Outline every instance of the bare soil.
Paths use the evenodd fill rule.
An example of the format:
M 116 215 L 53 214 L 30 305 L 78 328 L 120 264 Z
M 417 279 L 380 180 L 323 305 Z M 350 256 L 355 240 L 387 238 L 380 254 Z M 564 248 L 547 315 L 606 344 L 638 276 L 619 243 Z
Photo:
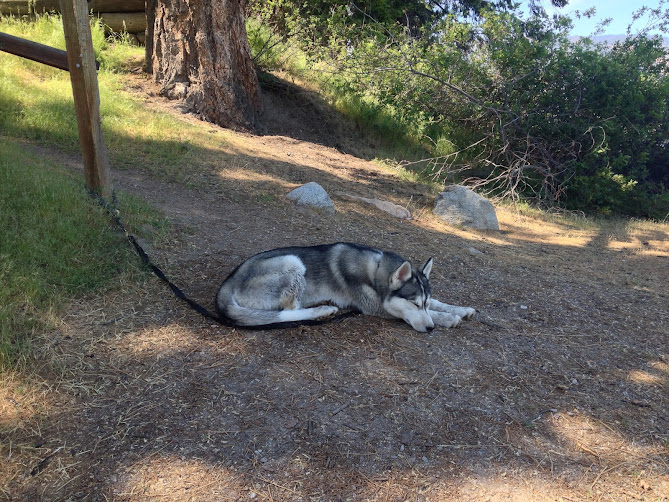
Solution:
M 498 207 L 501 232 L 483 233 L 450 226 L 432 217 L 433 190 L 365 159 L 368 146 L 355 144 L 355 127 L 337 123 L 323 135 L 325 117 L 311 105 L 297 112 L 276 94 L 267 93 L 268 136 L 254 136 L 224 131 L 230 148 L 208 158 L 193 189 L 166 182 L 136 170 L 114 171 L 115 187 L 145 199 L 165 213 L 174 229 L 168 242 L 146 247 L 151 255 L 189 295 L 211 308 L 218 284 L 244 258 L 267 248 L 348 240 L 393 250 L 419 263 L 434 255 L 433 295 L 441 300 L 477 308 L 478 316 L 457 329 L 418 333 L 403 323 L 361 316 L 320 326 L 256 332 L 223 328 L 193 312 L 153 275 L 140 285 L 124 283 L 98 296 L 72 302 L 60 329 L 40 339 L 35 384 L 9 380 L 0 393 L 0 429 L 5 459 L 0 493 L 13 500 L 167 501 L 256 500 L 492 501 L 517 500 L 668 501 L 669 489 L 669 225 L 640 222 L 580 222 L 572 218 L 524 215 L 510 208 Z M 309 181 L 319 182 L 332 196 L 338 212 L 333 216 L 300 208 L 283 197 L 290 189 Z M 335 196 L 338 191 L 390 200 L 411 209 L 414 219 L 399 221 L 366 205 Z M 152 107 L 162 107 L 177 120 L 195 121 L 158 97 L 138 78 L 132 85 Z M 43 150 L 64 163 L 79 163 L 57 152 Z M 294 137 L 280 135 L 282 119 Z

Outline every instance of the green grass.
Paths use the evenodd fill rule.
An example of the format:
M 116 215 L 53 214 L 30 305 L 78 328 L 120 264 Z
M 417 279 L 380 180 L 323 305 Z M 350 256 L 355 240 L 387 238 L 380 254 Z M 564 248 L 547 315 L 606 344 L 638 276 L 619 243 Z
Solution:
M 180 182 L 188 178 L 189 168 L 205 150 L 225 146 L 225 135 L 202 135 L 202 128 L 146 108 L 141 101 L 123 90 L 127 84 L 127 68 L 142 66 L 144 49 L 132 45 L 122 37 L 111 41 L 105 38 L 101 27 L 93 22 L 92 33 L 96 57 L 101 64 L 98 74 L 103 132 L 112 164 L 116 168 L 134 167 Z M 74 153 L 80 148 L 69 73 L 5 53 L 0 53 L 0 134 L 9 137 L 27 139 Z M 10 18 L 0 18 L 0 31 L 59 48 L 65 47 L 60 17 L 47 15 L 30 22 Z
M 272 32 L 267 25 L 257 18 L 251 17 L 246 19 L 246 29 L 253 60 L 260 67 L 267 71 L 278 70 L 284 71 L 295 77 L 306 76 L 310 67 L 306 53 L 291 39 L 283 40 L 280 36 Z
M 113 285 L 124 277 L 135 281 L 142 264 L 103 209 L 93 203 L 83 188 L 83 175 L 74 173 L 31 152 L 29 144 L 38 144 L 76 155 L 80 148 L 69 73 L 5 53 L 0 53 L 0 369 L 15 367 L 30 358 L 31 341 L 36 335 L 56 328 L 67 300 Z M 105 39 L 101 26 L 93 22 L 92 33 L 96 56 L 102 65 L 98 74 L 103 132 L 113 167 L 133 166 L 178 182 L 190 179 L 190 167 L 202 150 L 223 145 L 223 135 L 202 135 L 202 129 L 146 109 L 139 100 L 122 91 L 127 68 L 140 66 L 144 49 L 133 46 L 122 37 L 113 40 Z M 59 16 L 43 15 L 32 21 L 13 18 L 0 18 L 0 31 L 62 49 L 66 45 Z M 126 224 L 154 243 L 167 239 L 169 229 L 165 219 L 140 200 L 119 193 L 119 201 Z
M 30 352 L 31 339 L 38 333 L 53 329 L 57 326 L 60 313 L 68 299 L 75 298 L 104 287 L 123 275 L 137 277 L 142 269 L 140 262 L 105 211 L 90 198 L 84 188 L 80 173 L 73 173 L 34 153 L 22 143 L 3 137 L 0 146 L 0 369 L 21 363 Z M 124 196 L 119 203 L 134 225 L 153 229 L 159 233 L 165 229 L 164 218 L 136 200 Z

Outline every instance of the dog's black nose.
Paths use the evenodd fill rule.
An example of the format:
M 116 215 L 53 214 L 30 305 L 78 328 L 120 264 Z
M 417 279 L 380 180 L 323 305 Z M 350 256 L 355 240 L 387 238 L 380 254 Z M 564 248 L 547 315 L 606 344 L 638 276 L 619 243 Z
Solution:
M 434 326 L 430 326 L 426 327 L 427 332 L 431 332 L 434 328 Z

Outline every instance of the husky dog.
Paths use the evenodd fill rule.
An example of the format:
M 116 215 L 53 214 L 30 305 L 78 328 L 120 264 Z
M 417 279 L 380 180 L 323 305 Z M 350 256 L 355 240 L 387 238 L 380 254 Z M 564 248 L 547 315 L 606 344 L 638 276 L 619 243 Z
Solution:
M 354 308 L 368 315 L 402 319 L 419 332 L 431 331 L 435 326 L 453 327 L 474 315 L 476 309 L 447 305 L 431 298 L 428 279 L 434 262 L 432 257 L 419 269 L 396 254 L 356 244 L 339 242 L 334 244 L 305 247 L 292 247 L 269 250 L 250 257 L 234 270 L 222 284 L 216 296 L 216 307 L 220 316 L 239 326 L 260 326 L 288 322 L 312 320 L 330 315 L 342 308 Z

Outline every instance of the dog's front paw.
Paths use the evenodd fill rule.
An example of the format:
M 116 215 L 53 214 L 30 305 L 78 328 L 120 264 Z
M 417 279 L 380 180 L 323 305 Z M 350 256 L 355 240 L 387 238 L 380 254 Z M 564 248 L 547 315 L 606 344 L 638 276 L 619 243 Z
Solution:
M 461 307 L 462 312 L 457 312 L 457 314 L 461 317 L 466 320 L 470 319 L 476 314 L 476 310 L 473 308 L 465 307 Z
M 432 311 L 428 311 L 433 321 L 436 326 L 441 326 L 447 328 L 457 327 L 461 323 L 462 319 L 459 315 L 452 314 L 444 312 Z

